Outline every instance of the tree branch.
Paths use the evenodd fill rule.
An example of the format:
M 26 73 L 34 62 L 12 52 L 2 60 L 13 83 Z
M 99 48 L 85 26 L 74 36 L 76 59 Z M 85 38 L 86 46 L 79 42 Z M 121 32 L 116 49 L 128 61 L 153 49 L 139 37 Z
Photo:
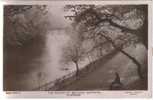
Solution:
M 143 77 L 141 69 L 141 65 L 136 59 L 126 52 L 120 48 L 116 46 L 116 45 L 113 41 L 112 39 L 107 36 L 103 34 L 99 33 L 99 34 L 112 44 L 112 45 L 115 49 L 119 51 L 133 61 L 133 64 L 134 62 L 137 66 L 137 71 L 140 78 L 141 79 L 143 79 Z

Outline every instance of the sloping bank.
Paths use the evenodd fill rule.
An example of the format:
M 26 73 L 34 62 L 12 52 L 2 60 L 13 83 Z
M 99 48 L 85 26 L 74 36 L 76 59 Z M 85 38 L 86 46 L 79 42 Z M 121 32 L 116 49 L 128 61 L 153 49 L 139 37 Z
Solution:
M 52 81 L 41 86 L 36 89 L 33 90 L 42 90 L 49 91 L 47 90 L 51 91 L 50 90 L 54 91 L 58 90 L 62 90 L 69 85 L 74 83 L 84 77 L 87 76 L 94 71 L 101 67 L 101 65 L 105 64 L 107 62 L 114 56 L 119 52 L 115 50 L 114 50 L 110 53 L 105 55 L 101 58 L 97 60 L 92 62 L 86 66 L 79 70 L 79 74 L 80 75 L 76 76 L 76 72 L 75 71 L 71 73 L 69 73 L 69 74 L 62 77 L 61 78 L 54 81 Z

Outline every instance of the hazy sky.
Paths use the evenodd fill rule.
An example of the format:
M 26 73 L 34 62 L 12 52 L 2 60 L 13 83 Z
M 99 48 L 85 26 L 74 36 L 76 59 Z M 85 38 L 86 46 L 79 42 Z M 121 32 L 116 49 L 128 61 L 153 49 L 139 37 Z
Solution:
M 65 13 L 63 7 L 64 9 L 64 5 L 51 5 L 49 6 L 48 7 L 48 8 L 50 20 L 52 23 L 54 27 L 62 27 L 69 26 L 70 25 L 70 21 L 69 20 L 64 18 L 65 14 L 66 16 L 66 11 Z

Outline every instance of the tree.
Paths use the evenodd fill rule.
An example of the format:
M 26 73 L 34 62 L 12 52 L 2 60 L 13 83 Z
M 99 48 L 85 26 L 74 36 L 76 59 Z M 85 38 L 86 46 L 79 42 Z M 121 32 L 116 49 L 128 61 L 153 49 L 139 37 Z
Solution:
M 46 6 L 42 5 L 7 5 L 5 6 L 4 7 L 4 43 L 11 46 L 21 46 L 26 43 L 30 40 L 31 40 L 37 36 L 40 35 L 44 34 L 47 30 L 47 26 L 49 26 L 49 23 L 47 19 L 48 19 L 46 14 L 47 14 Z
M 126 56 L 131 60 L 137 65 L 137 71 L 140 78 L 142 79 L 143 77 L 141 69 L 141 65 L 136 59 L 126 52 L 124 51 L 124 47 L 125 48 L 132 44 L 134 45 L 137 43 L 141 42 L 146 48 L 147 50 L 147 40 L 148 42 L 147 35 L 148 34 L 147 31 L 147 6 L 145 5 L 118 5 L 116 6 L 112 5 L 104 6 L 96 5 L 98 6 L 92 5 L 72 5 L 65 8 L 71 9 L 73 8 L 72 12 L 76 12 L 78 13 L 71 16 L 66 16 L 64 17 L 73 19 L 77 26 L 78 25 L 82 24 L 83 25 L 86 27 L 82 33 L 85 34 L 89 34 L 84 36 L 86 36 L 86 38 L 95 39 L 100 36 L 102 38 L 101 41 L 105 41 L 105 40 L 111 44 L 115 49 L 119 51 Z M 75 8 L 78 10 L 73 11 L 74 9 Z M 134 24 L 129 24 L 132 23 Z M 103 45 L 98 45 L 101 46 Z M 134 25 L 134 29 L 133 27 Z
M 77 14 L 69 16 L 65 16 L 65 18 L 73 18 L 76 23 L 83 23 L 89 28 L 91 28 L 95 26 L 100 24 L 107 23 L 111 26 L 115 27 L 119 29 L 124 33 L 129 33 L 134 35 L 138 37 L 139 41 L 143 43 L 146 48 L 148 47 L 147 41 L 148 41 L 148 20 L 148 12 L 147 5 L 108 5 L 104 6 L 96 5 L 98 6 L 92 5 L 68 5 L 64 8 L 67 9 L 68 9 L 76 13 L 78 13 Z M 130 27 L 131 25 L 129 24 L 134 22 L 133 21 L 135 22 L 134 27 Z M 138 22 L 134 21 L 137 20 Z M 76 9 L 78 10 L 75 10 Z M 83 22 L 84 21 L 86 22 Z
M 74 38 L 71 40 L 70 41 L 66 47 L 64 48 L 63 49 L 63 62 L 66 64 L 70 63 L 68 62 L 73 62 L 75 64 L 76 70 L 76 76 L 80 75 L 79 74 L 79 63 L 82 59 L 83 60 L 85 54 L 84 50 L 85 51 L 82 46 L 81 42 L 77 40 L 74 40 Z

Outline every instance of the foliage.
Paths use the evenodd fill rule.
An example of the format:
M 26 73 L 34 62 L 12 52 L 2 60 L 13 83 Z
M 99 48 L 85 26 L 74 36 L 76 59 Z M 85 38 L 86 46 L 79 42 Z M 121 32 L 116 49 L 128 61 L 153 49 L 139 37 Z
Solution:
M 145 5 L 97 5 L 72 5 L 70 6 L 66 6 L 66 8 L 73 12 L 76 12 L 71 16 L 65 16 L 65 18 L 72 20 L 73 24 L 81 29 L 83 36 L 84 39 L 90 39 L 95 42 L 96 47 L 95 45 L 93 48 L 97 48 L 101 47 L 106 44 L 109 45 L 105 42 L 109 42 L 113 47 L 114 48 L 119 51 L 126 56 L 137 65 L 137 69 L 139 77 L 143 78 L 142 72 L 141 69 L 141 64 L 133 57 L 123 50 L 130 45 L 134 45 L 140 42 L 147 48 L 148 44 L 147 45 L 148 37 L 148 25 L 147 17 L 148 15 L 147 10 L 147 6 Z M 83 29 L 80 28 L 84 27 L 83 28 Z M 85 9 L 80 9 L 83 8 Z
M 23 45 L 34 38 L 39 35 L 41 35 L 45 34 L 47 27 L 49 24 L 47 20 L 48 19 L 46 15 L 47 13 L 47 11 L 46 6 L 42 5 L 8 5 L 4 6 L 4 43 L 8 45 L 15 46 L 21 46 Z
M 111 37 L 116 35 L 117 34 L 119 36 L 123 36 L 131 34 L 135 39 L 130 39 L 131 41 L 133 40 L 137 40 L 130 43 L 133 43 L 142 42 L 146 48 L 147 46 L 147 27 L 146 29 L 147 21 L 147 6 L 145 5 L 103 5 L 105 6 L 97 5 L 72 5 L 70 6 L 66 6 L 69 10 L 78 13 L 71 16 L 67 16 L 64 18 L 69 18 L 73 17 L 73 22 L 80 26 L 84 25 L 86 28 L 84 29 L 84 33 L 91 33 L 89 32 L 96 29 L 99 30 L 105 30 L 105 32 L 107 31 L 108 36 L 111 35 Z M 94 35 L 92 34 L 89 35 L 89 34 L 85 36 L 87 36 Z M 125 33 L 123 34 L 118 34 L 116 33 Z M 77 10 L 73 9 L 76 8 L 77 8 Z M 112 32 L 111 33 L 111 34 L 108 33 Z M 129 38 L 128 35 L 127 38 Z M 135 38 L 136 36 L 137 38 L 137 39 Z M 83 25 L 80 25 L 81 24 Z M 95 32 L 94 34 L 95 35 Z

